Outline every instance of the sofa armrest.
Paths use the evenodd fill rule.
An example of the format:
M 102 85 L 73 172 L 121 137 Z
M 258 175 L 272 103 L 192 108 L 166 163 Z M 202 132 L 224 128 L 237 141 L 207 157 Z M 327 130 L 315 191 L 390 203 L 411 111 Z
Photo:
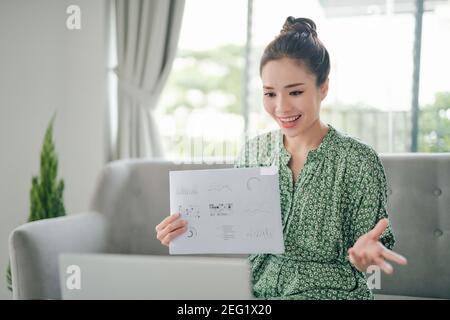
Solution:
M 58 262 L 58 254 L 68 252 L 93 253 L 108 252 L 108 231 L 109 227 L 105 216 L 96 212 L 90 212 L 74 215 L 36 221 L 24 224 L 13 230 L 9 237 L 9 246 L 13 292 L 13 299 L 61 299 L 59 283 Z

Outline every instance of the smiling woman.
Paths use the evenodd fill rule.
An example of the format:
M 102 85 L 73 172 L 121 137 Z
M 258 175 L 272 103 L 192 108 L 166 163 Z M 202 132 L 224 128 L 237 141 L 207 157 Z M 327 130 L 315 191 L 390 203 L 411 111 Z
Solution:
M 323 123 L 320 119 L 321 102 L 327 96 L 329 80 L 330 60 L 327 50 L 317 36 L 315 23 L 309 19 L 288 17 L 279 35 L 266 48 L 260 61 L 260 72 L 264 91 L 263 102 L 265 110 L 281 128 L 247 140 L 234 167 L 243 167 L 277 165 L 279 174 L 281 209 L 286 252 L 280 255 L 266 254 L 249 255 L 252 268 L 253 293 L 256 297 L 271 299 L 372 299 L 373 295 L 365 280 L 364 272 L 373 265 L 388 273 L 392 273 L 392 267 L 385 259 L 406 265 L 406 259 L 390 250 L 396 242 L 387 218 L 387 187 L 384 169 L 378 156 L 372 147 L 338 131 L 332 125 Z
M 330 60 L 326 49 L 317 37 L 315 22 L 309 19 L 288 17 L 280 34 L 267 46 L 261 59 L 260 70 L 264 91 L 263 102 L 266 112 L 273 118 L 280 128 L 247 140 L 235 162 L 235 167 L 273 166 L 278 170 L 281 210 L 285 250 L 283 254 L 255 254 L 248 256 L 251 267 L 253 293 L 257 298 L 276 299 L 373 299 L 373 295 L 366 281 L 364 273 L 371 265 L 392 274 L 393 268 L 386 260 L 406 265 L 406 259 L 391 250 L 395 242 L 393 231 L 387 218 L 387 184 L 383 166 L 375 150 L 368 145 L 339 131 L 320 120 L 321 103 L 328 91 Z M 186 231 L 184 221 L 174 214 L 169 216 L 156 226 L 157 238 L 165 245 L 169 245 L 170 241 Z

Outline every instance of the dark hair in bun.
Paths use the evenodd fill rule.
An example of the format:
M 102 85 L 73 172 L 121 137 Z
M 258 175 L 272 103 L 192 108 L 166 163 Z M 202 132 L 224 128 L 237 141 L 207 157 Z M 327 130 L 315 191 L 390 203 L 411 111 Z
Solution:
M 323 44 L 318 38 L 315 24 L 311 19 L 305 18 L 296 18 L 289 16 L 286 20 L 279 35 L 271 42 L 266 47 L 260 61 L 260 75 L 264 66 L 268 61 L 280 59 L 284 57 L 290 58 L 307 67 L 311 73 L 316 74 L 316 85 L 320 86 L 327 80 L 330 70 L 330 60 L 328 52 Z

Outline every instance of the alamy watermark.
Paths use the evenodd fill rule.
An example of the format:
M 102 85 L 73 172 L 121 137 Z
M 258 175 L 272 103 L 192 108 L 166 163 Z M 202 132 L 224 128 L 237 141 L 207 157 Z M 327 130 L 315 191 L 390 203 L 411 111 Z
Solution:
M 372 265 L 367 268 L 366 272 L 367 282 L 368 287 L 372 290 L 375 289 L 381 289 L 381 270 L 379 266 L 375 265 Z
M 77 30 L 81 29 L 81 10 L 79 6 L 77 5 L 71 5 L 67 7 L 66 12 L 69 15 L 66 20 L 66 25 L 67 29 L 72 30 Z
M 71 265 L 66 268 L 67 279 L 66 277 L 66 288 L 69 290 L 81 290 L 81 268 L 77 265 Z
M 205 164 L 209 165 L 218 164 L 234 164 L 237 156 L 244 151 L 244 148 L 249 147 L 250 144 L 245 144 L 258 135 L 259 134 L 253 134 L 243 133 L 238 136 L 229 137 L 224 133 L 222 137 L 216 134 L 214 137 L 200 136 L 191 136 L 180 134 L 175 134 L 165 138 L 168 142 L 169 146 L 170 160 L 178 164 Z M 252 146 L 257 149 L 258 149 L 254 141 Z

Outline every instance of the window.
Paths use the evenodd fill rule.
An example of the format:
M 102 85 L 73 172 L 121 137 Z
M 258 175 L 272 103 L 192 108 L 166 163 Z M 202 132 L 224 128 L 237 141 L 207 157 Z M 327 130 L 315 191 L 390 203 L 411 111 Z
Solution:
M 214 157 L 230 161 L 234 158 L 240 147 L 239 143 L 244 130 L 244 119 L 241 111 L 242 99 L 242 77 L 244 66 L 244 52 L 246 40 L 246 31 L 247 3 L 241 0 L 223 1 L 197 0 L 187 0 L 185 6 L 185 10 L 181 32 L 178 52 L 170 77 L 162 95 L 157 117 L 160 132 L 164 140 L 163 144 L 167 158 L 180 160 L 199 161 Z
M 287 16 L 308 17 L 316 22 L 319 36 L 330 53 L 331 65 L 329 94 L 322 104 L 321 117 L 323 121 L 371 145 L 379 152 L 409 152 L 411 144 L 411 112 L 414 62 L 413 55 L 415 36 L 415 1 L 401 0 L 357 1 L 307 0 L 299 2 L 294 0 L 264 1 L 221 1 L 187 0 L 178 53 L 172 73 L 163 94 L 157 117 L 167 156 L 171 159 L 216 157 L 233 158 L 239 150 L 247 121 L 247 135 L 252 136 L 277 128 L 276 123 L 265 113 L 262 103 L 262 91 L 259 73 L 259 61 L 264 48 L 279 32 Z M 437 152 L 450 151 L 450 74 L 445 71 L 450 70 L 450 45 L 447 40 L 450 29 L 450 7 L 447 1 L 431 0 L 424 3 L 420 68 L 418 152 Z M 250 77 L 244 84 L 245 74 Z M 250 37 L 246 38 L 249 25 Z M 250 50 L 246 51 L 247 40 Z

